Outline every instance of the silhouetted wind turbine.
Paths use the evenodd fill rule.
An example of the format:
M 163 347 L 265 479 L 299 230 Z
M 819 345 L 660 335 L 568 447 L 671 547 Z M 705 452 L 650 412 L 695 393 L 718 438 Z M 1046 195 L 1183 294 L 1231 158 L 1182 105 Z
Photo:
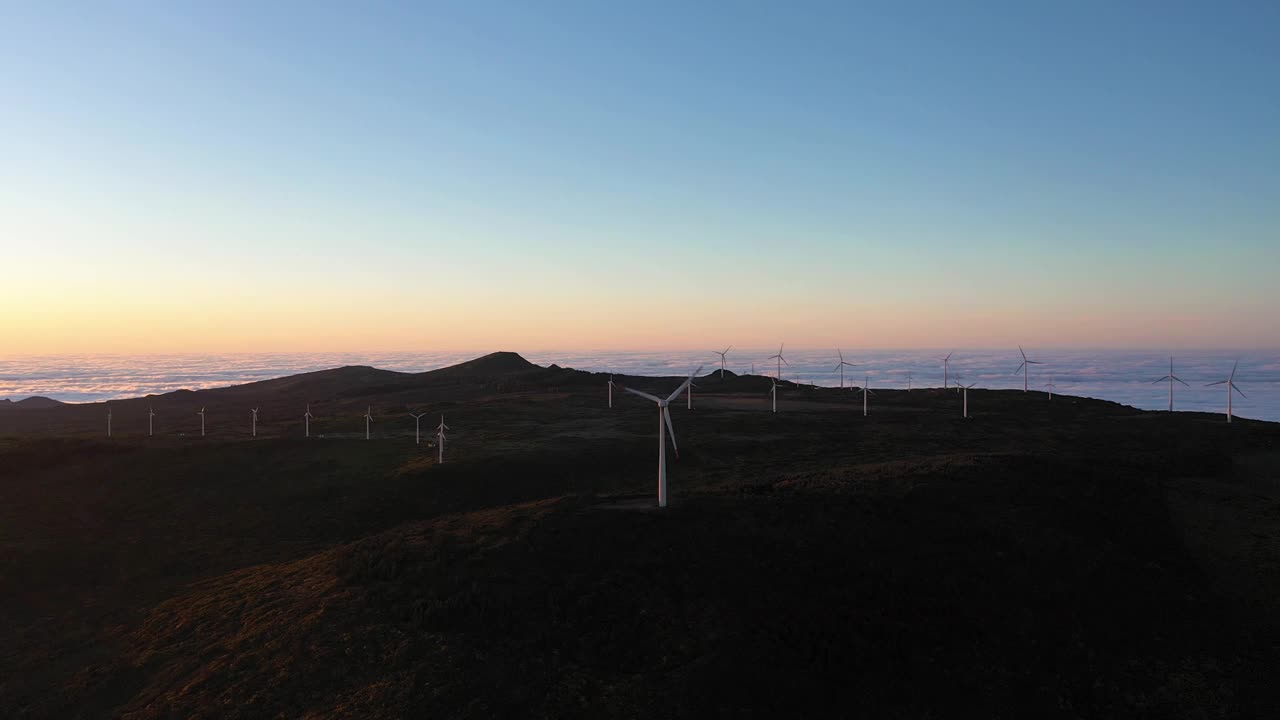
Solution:
M 1024 375 L 1024 393 L 1028 391 L 1029 369 L 1029 364 L 1044 364 L 1038 361 L 1029 360 L 1020 346 L 1019 345 L 1019 350 L 1022 357 L 1022 362 L 1014 372 L 1015 375 L 1018 371 L 1022 371 Z
M 203 408 L 197 413 L 201 418 L 201 437 L 205 436 L 205 407 L 201 407 Z
M 843 368 L 846 366 L 853 367 L 854 365 L 843 360 L 842 352 L 838 347 L 837 349 L 839 358 L 839 362 L 835 369 L 839 371 L 840 375 L 840 388 L 844 390 L 844 372 Z
M 446 438 L 445 431 L 451 429 L 445 424 L 443 414 L 441 416 L 441 421 L 437 429 L 438 459 L 438 464 L 443 464 L 445 442 Z
M 309 438 L 309 426 L 310 420 L 314 417 L 309 409 L 309 404 L 306 404 L 306 410 L 304 416 L 304 437 Z
M 415 420 L 415 445 L 420 444 L 420 420 L 426 413 L 415 414 L 411 412 L 409 413 Z
M 1181 383 L 1185 386 L 1191 387 L 1175 375 L 1173 367 L 1173 357 L 1170 356 L 1169 361 L 1170 365 L 1169 373 L 1165 376 L 1153 382 L 1153 384 L 1157 384 L 1161 382 L 1168 381 L 1169 385 L 1168 392 L 1168 409 L 1171 413 L 1174 409 L 1174 381 Z
M 667 494 L 665 448 L 665 434 L 669 429 L 673 448 L 678 460 L 678 450 L 668 404 L 676 399 L 693 380 L 694 376 L 702 369 L 701 366 L 689 374 L 688 378 L 665 399 L 627 387 L 622 389 L 628 392 L 655 402 L 658 408 L 659 420 L 659 433 L 658 437 L 659 447 L 658 472 L 658 507 L 667 507 Z
M 112 409 L 108 404 L 107 409 L 107 436 L 110 437 L 112 436 Z
M 732 345 L 727 347 L 724 351 L 712 351 L 716 354 L 720 356 L 720 376 L 723 381 L 723 379 L 726 363 L 726 355 L 733 347 Z
M 149 406 L 149 416 L 148 435 L 149 437 L 153 436 L 153 419 L 155 415 L 153 408 Z
M 259 408 L 254 408 L 250 410 L 252 414 L 251 437 L 256 437 L 256 425 L 258 417 Z
M 912 372 L 909 370 L 907 374 L 907 378 L 908 392 L 910 392 L 912 388 Z
M 1221 385 L 1225 384 L 1227 387 L 1227 406 L 1226 415 L 1228 424 L 1232 421 L 1233 414 L 1232 405 L 1232 389 L 1243 397 L 1247 397 L 1234 383 L 1234 377 L 1238 364 L 1238 359 L 1233 366 L 1231 373 L 1228 378 L 1217 382 L 1207 384 L 1206 386 Z
M 371 415 L 371 406 L 368 406 L 366 413 L 364 417 L 366 420 L 366 440 L 370 440 L 370 428 L 372 416 Z
M 942 358 L 944 365 L 944 390 L 948 388 L 949 361 L 954 353 L 953 351 L 943 358 Z
M 789 368 L 789 363 L 782 354 L 784 344 L 781 344 L 779 351 L 776 355 L 772 356 L 766 359 L 777 359 L 777 369 L 776 378 L 781 379 L 780 371 L 783 363 L 787 364 Z

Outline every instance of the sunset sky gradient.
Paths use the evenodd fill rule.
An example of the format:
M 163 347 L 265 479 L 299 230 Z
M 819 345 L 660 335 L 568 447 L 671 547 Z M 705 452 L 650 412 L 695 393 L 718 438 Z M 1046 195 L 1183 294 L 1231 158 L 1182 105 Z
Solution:
M 0 22 L 0 354 L 570 348 L 700 348 L 707 345 L 913 347 L 965 346 L 1262 347 L 1280 343 L 1280 4 L 1272 3 L 988 3 L 724 3 L 479 2 L 334 5 L 326 3 L 49 3 L 8 4 Z

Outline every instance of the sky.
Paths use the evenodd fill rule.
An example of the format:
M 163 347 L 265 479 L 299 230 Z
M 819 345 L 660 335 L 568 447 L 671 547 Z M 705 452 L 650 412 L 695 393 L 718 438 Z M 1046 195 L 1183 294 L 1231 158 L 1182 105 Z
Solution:
M 861 347 L 1276 347 L 1280 332 L 1280 4 L 1272 2 L 873 3 L 325 2 L 24 3 L 0 0 L 0 356 L 57 353 L 353 351 L 558 348 L 685 349 L 707 345 Z

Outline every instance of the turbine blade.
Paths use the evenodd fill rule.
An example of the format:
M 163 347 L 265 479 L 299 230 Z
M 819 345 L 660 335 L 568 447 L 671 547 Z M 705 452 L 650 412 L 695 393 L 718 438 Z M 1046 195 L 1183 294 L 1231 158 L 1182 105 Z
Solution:
M 944 359 L 945 360 L 949 360 L 952 356 L 954 351 L 953 351 L 947 355 Z
M 660 403 L 661 399 L 653 395 L 627 387 L 621 388 L 626 392 L 648 399 L 656 403 Z
M 1239 388 L 1232 383 L 1231 388 L 1241 395 L 1243 397 L 1247 397 Z
M 1023 367 L 1026 363 L 1025 361 L 1017 367 L 1017 369 L 1010 374 L 1016 374 L 1023 369 Z
M 1206 384 L 1205 386 L 1211 386 L 1220 385 L 1224 384 L 1228 382 L 1228 380 L 1222 380 L 1224 381 L 1219 381 L 1211 383 Z
M 1170 376 L 1165 376 L 1163 377 L 1158 379 L 1152 382 L 1152 384 L 1156 384 L 1164 382 L 1170 380 Z
M 666 424 L 676 458 L 679 458 L 678 448 L 670 413 L 669 408 L 663 408 L 663 417 Z
M 1183 381 L 1179 378 L 1175 376 L 1173 376 L 1173 380 L 1175 380 L 1180 383 L 1186 386 L 1190 387 L 1189 384 Z
M 677 399 L 687 386 L 691 384 L 695 375 L 702 370 L 702 366 L 699 366 L 698 368 L 691 372 L 686 380 L 667 398 L 667 402 L 671 402 Z

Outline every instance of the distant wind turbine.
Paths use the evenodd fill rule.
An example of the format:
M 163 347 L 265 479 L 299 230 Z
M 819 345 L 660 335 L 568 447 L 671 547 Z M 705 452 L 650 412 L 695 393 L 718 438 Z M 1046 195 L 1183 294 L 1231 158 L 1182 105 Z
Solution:
M 948 388 L 949 361 L 952 356 L 955 352 L 952 352 L 945 356 L 942 360 L 944 364 L 944 390 Z
M 1048 399 L 1051 400 L 1053 396 L 1053 390 L 1057 388 L 1053 381 L 1053 377 L 1051 375 L 1049 382 L 1042 385 L 1048 390 Z
M 613 394 L 616 383 L 614 382 L 612 374 L 610 374 L 608 384 L 608 407 L 611 408 L 613 407 Z
M 420 420 L 426 413 L 415 414 L 411 412 L 409 413 L 415 420 L 415 445 L 420 444 Z
M 1171 413 L 1174 409 L 1174 381 L 1181 383 L 1185 386 L 1191 387 L 1175 375 L 1173 365 L 1173 358 L 1171 355 L 1169 359 L 1170 366 L 1169 373 L 1165 376 L 1154 381 L 1153 384 L 1157 384 L 1162 382 L 1167 381 L 1169 385 L 1168 392 L 1168 409 Z
M 976 381 L 968 385 L 962 385 L 963 399 L 963 410 L 962 417 L 968 419 L 967 408 L 967 394 L 968 390 L 976 385 Z
M 1238 364 L 1238 359 L 1233 366 L 1231 373 L 1228 378 L 1217 382 L 1207 384 L 1206 386 L 1221 385 L 1225 384 L 1227 387 L 1227 406 L 1226 415 L 1228 424 L 1232 421 L 1233 414 L 1232 405 L 1232 389 L 1243 397 L 1247 397 L 1234 383 L 1234 377 Z
M 1028 359 L 1023 349 L 1019 345 L 1019 350 L 1022 357 L 1022 362 L 1014 372 L 1015 375 L 1018 371 L 1022 371 L 1024 375 L 1024 393 L 1028 391 L 1029 369 L 1029 364 L 1044 364 L 1039 361 L 1035 361 Z
M 909 370 L 907 374 L 907 386 L 908 392 L 910 392 L 912 388 L 912 372 Z
M 772 383 L 770 392 L 772 400 L 772 412 L 777 413 L 777 393 L 778 387 L 776 378 L 771 378 Z
M 371 406 L 369 406 L 364 417 L 366 420 L 366 440 L 370 440 L 370 427 L 372 418 L 371 413 Z
M 309 409 L 309 404 L 306 404 L 306 410 L 304 416 L 304 437 L 309 438 L 309 426 L 310 420 L 314 417 Z
M 686 387 L 687 410 L 692 410 L 692 390 L 696 385 L 696 383 L 690 382 Z
M 866 375 L 864 379 L 864 386 L 858 389 L 862 390 L 864 402 L 863 403 L 864 417 L 868 416 L 868 396 L 875 393 L 869 390 L 869 375 Z
M 837 347 L 838 358 L 839 356 L 839 362 L 835 369 L 839 371 L 840 375 L 840 388 L 844 389 L 845 386 L 844 381 L 844 367 L 846 366 L 853 367 L 854 365 L 843 360 L 842 351 Z
M 446 438 L 445 431 L 451 429 L 445 424 L 443 414 L 441 416 L 441 421 L 438 427 L 436 436 L 438 447 L 438 464 L 443 464 L 444 460 L 444 450 Z
M 255 408 L 251 409 L 252 416 L 251 435 L 252 437 L 256 437 L 256 425 L 258 418 L 259 408 Z
M 658 470 L 658 507 L 667 507 L 666 456 L 666 431 L 670 431 L 673 450 L 678 460 L 678 447 L 676 443 L 674 430 L 669 410 L 669 403 L 676 400 L 692 381 L 694 377 L 703 368 L 699 367 L 690 373 L 686 380 L 669 395 L 665 399 L 630 388 L 623 388 L 625 391 L 655 402 L 658 408 L 659 420 L 659 432 L 658 437 L 659 447 Z
M 205 407 L 202 407 L 201 411 L 197 413 L 201 418 L 201 437 L 205 436 Z
M 781 344 L 779 351 L 776 355 L 772 356 L 766 359 L 777 359 L 777 372 L 776 377 L 781 380 L 781 367 L 783 363 L 789 365 L 782 353 L 784 344 Z
M 107 436 L 110 437 L 112 436 L 112 409 L 108 404 L 107 411 Z
M 720 376 L 723 381 L 726 363 L 726 355 L 733 347 L 732 345 L 727 347 L 724 351 L 712 351 L 716 354 L 720 356 Z
M 149 414 L 148 437 L 153 436 L 153 419 L 156 414 L 153 408 L 149 406 Z

